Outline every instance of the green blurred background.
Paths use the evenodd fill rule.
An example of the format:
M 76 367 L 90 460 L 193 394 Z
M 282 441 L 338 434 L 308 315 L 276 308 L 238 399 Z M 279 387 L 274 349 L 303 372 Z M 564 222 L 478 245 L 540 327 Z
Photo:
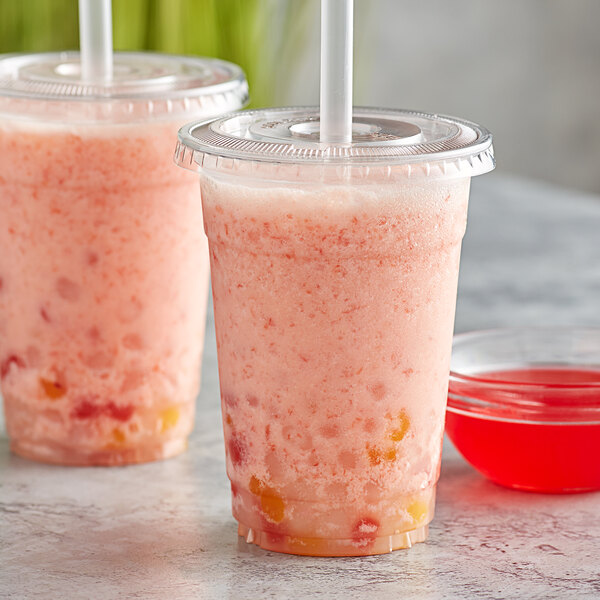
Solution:
M 318 11 L 318 0 L 112 0 L 114 45 L 116 50 L 153 50 L 171 53 L 219 57 L 241 65 L 246 72 L 252 92 L 252 107 L 273 105 L 285 93 L 295 61 L 301 56 L 310 28 Z M 78 0 L 0 0 L 0 52 L 22 52 L 78 49 Z
M 499 161 L 498 172 L 506 171 L 600 193 L 600 124 L 598 102 L 600 95 L 600 69 L 599 0 L 502 0 L 355 0 L 355 104 L 360 105 L 400 107 L 459 115 L 486 125 L 495 135 Z M 123 50 L 147 49 L 176 53 L 219 57 L 240 64 L 248 74 L 253 106 L 317 104 L 319 97 L 319 0 L 112 0 L 115 48 Z M 78 0 L 0 0 L 0 52 L 40 51 L 78 48 Z

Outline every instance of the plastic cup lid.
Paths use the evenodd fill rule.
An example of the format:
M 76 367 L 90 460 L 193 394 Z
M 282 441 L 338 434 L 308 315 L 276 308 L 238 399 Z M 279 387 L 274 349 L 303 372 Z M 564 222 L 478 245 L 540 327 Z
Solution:
M 340 165 L 402 165 L 407 176 L 422 174 L 430 177 L 436 173 L 444 177 L 477 175 L 490 171 L 495 167 L 491 134 L 484 128 L 467 121 L 450 117 L 404 110 L 365 108 L 354 108 L 352 143 L 323 143 L 319 141 L 319 108 L 278 108 L 242 112 L 228 115 L 210 122 L 190 123 L 179 130 L 179 142 L 175 158 L 179 165 L 192 170 L 197 170 L 205 165 L 208 157 L 246 161 L 287 164 Z
M 130 105 L 130 111 L 140 115 L 139 105 L 144 105 L 148 114 L 166 113 L 170 114 L 205 114 L 209 117 L 239 109 L 248 102 L 248 88 L 244 74 L 238 66 L 221 60 L 148 53 L 114 53 L 114 77 L 111 82 L 98 84 L 82 81 L 79 52 L 64 52 L 0 56 L 0 112 L 19 112 L 20 107 L 25 107 L 28 117 L 34 116 L 38 110 L 40 119 L 48 114 L 48 104 L 68 102 L 71 116 L 75 104 L 111 105 L 114 113 L 118 113 L 117 105 Z

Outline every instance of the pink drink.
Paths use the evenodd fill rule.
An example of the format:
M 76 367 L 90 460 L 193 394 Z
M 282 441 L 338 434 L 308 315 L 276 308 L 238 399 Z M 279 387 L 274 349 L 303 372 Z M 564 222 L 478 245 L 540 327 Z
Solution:
M 204 178 L 202 186 L 206 224 L 210 242 L 228 472 L 233 489 L 233 511 L 243 535 L 250 529 L 262 533 L 261 545 L 284 552 L 319 554 L 367 554 L 384 552 L 422 540 L 432 516 L 442 437 L 461 241 L 465 230 L 469 180 L 453 181 L 423 189 L 405 186 L 379 192 L 375 186 L 349 194 L 346 189 L 297 190 L 244 188 Z
M 45 100 L 21 102 L 5 98 L 0 117 L 0 371 L 0 380 L 12 450 L 26 457 L 63 464 L 125 464 L 169 457 L 182 451 L 193 425 L 195 397 L 198 391 L 205 322 L 209 266 L 196 178 L 172 165 L 172 139 L 185 115 L 167 113 L 147 116 L 146 101 L 127 111 L 132 122 L 90 121 L 77 104 L 82 122 L 71 124 L 22 118 L 29 107 L 33 113 Z M 190 114 L 202 114 L 197 104 Z M 12 109 L 20 118 L 7 118 Z
M 269 165 L 217 158 L 202 147 L 204 129 L 200 128 L 198 149 L 182 132 L 179 138 L 202 156 L 201 183 L 205 228 L 209 239 L 228 475 L 231 481 L 234 513 L 241 536 L 265 548 L 287 553 L 317 555 L 366 555 L 387 552 L 425 540 L 434 509 L 435 488 L 439 472 L 461 240 L 465 231 L 470 177 L 407 177 L 407 166 L 331 171 L 309 164 L 302 169 L 287 164 Z M 267 130 L 296 115 L 267 119 Z M 218 131 L 220 122 L 229 135 L 233 127 L 221 119 L 211 133 Z

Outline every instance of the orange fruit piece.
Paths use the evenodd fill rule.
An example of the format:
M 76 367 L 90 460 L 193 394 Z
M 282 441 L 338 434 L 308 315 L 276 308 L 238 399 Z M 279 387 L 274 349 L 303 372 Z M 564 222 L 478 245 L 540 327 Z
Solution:
M 382 451 L 378 448 L 373 446 L 367 445 L 367 452 L 370 464 L 373 466 L 379 465 L 382 460 Z
M 428 504 L 422 500 L 414 500 L 407 508 L 408 512 L 416 524 L 420 524 L 424 522 L 428 514 Z
M 249 489 L 252 494 L 260 498 L 261 509 L 268 520 L 275 523 L 279 523 L 284 519 L 285 513 L 285 504 L 282 498 L 278 495 L 274 489 L 266 485 L 258 478 L 252 475 L 249 484 Z
M 44 393 L 49 399 L 54 400 L 58 399 L 62 397 L 66 394 L 66 387 L 61 383 L 57 381 L 54 381 L 43 378 L 40 378 L 40 383 Z
M 250 492 L 254 495 L 259 496 L 261 495 L 264 488 L 264 484 L 256 477 L 253 474 L 250 479 L 249 488 Z
M 261 498 L 261 507 L 267 518 L 274 523 L 279 523 L 284 519 L 285 513 L 285 504 L 282 499 L 282 498 L 275 494 L 273 495 L 263 495 Z
M 175 406 L 170 406 L 162 411 L 160 414 L 162 424 L 161 427 L 161 433 L 164 433 L 168 430 L 174 427 L 177 423 L 179 419 L 180 413 L 179 409 Z
M 396 450 L 395 448 L 391 448 L 386 451 L 384 455 L 384 459 L 389 462 L 391 462 L 395 461 L 397 457 Z
M 120 430 L 116 428 L 112 430 L 112 436 L 115 442 L 120 445 L 124 443 L 126 438 L 125 433 Z
M 396 428 L 392 429 L 389 435 L 389 439 L 395 442 L 399 442 L 403 440 L 410 427 L 410 419 L 407 414 L 403 408 L 400 412 L 396 418 Z

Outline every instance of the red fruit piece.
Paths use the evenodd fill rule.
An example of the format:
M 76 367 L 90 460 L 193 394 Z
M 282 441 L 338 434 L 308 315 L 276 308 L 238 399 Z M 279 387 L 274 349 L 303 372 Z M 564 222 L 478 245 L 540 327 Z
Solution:
M 130 405 L 121 406 L 117 406 L 114 402 L 110 401 L 106 406 L 106 412 L 110 418 L 124 422 L 130 419 L 134 411 L 134 407 Z
M 8 356 L 0 365 L 0 379 L 4 379 L 9 373 L 12 365 L 14 365 L 19 368 L 25 368 L 26 365 L 23 359 L 17 355 L 12 354 Z
M 365 548 L 373 544 L 377 537 L 377 533 L 380 526 L 379 522 L 372 518 L 368 517 L 359 520 L 354 527 L 352 533 L 353 543 L 357 546 Z
M 83 420 L 97 418 L 104 414 L 113 419 L 124 422 L 130 419 L 134 411 L 134 407 L 130 405 L 122 406 L 118 406 L 112 401 L 105 405 L 98 404 L 88 399 L 83 399 L 70 414 L 73 418 Z
M 40 310 L 40 314 L 43 320 L 50 324 L 51 320 L 45 307 L 41 307 Z
M 90 400 L 84 399 L 79 403 L 71 413 L 71 417 L 77 419 L 84 420 L 96 418 L 100 416 L 102 412 L 102 408 L 100 405 L 96 404 Z
M 234 466 L 238 466 L 242 464 L 246 461 L 248 453 L 247 447 L 245 441 L 235 434 L 232 434 L 228 442 L 228 453 L 232 463 Z

